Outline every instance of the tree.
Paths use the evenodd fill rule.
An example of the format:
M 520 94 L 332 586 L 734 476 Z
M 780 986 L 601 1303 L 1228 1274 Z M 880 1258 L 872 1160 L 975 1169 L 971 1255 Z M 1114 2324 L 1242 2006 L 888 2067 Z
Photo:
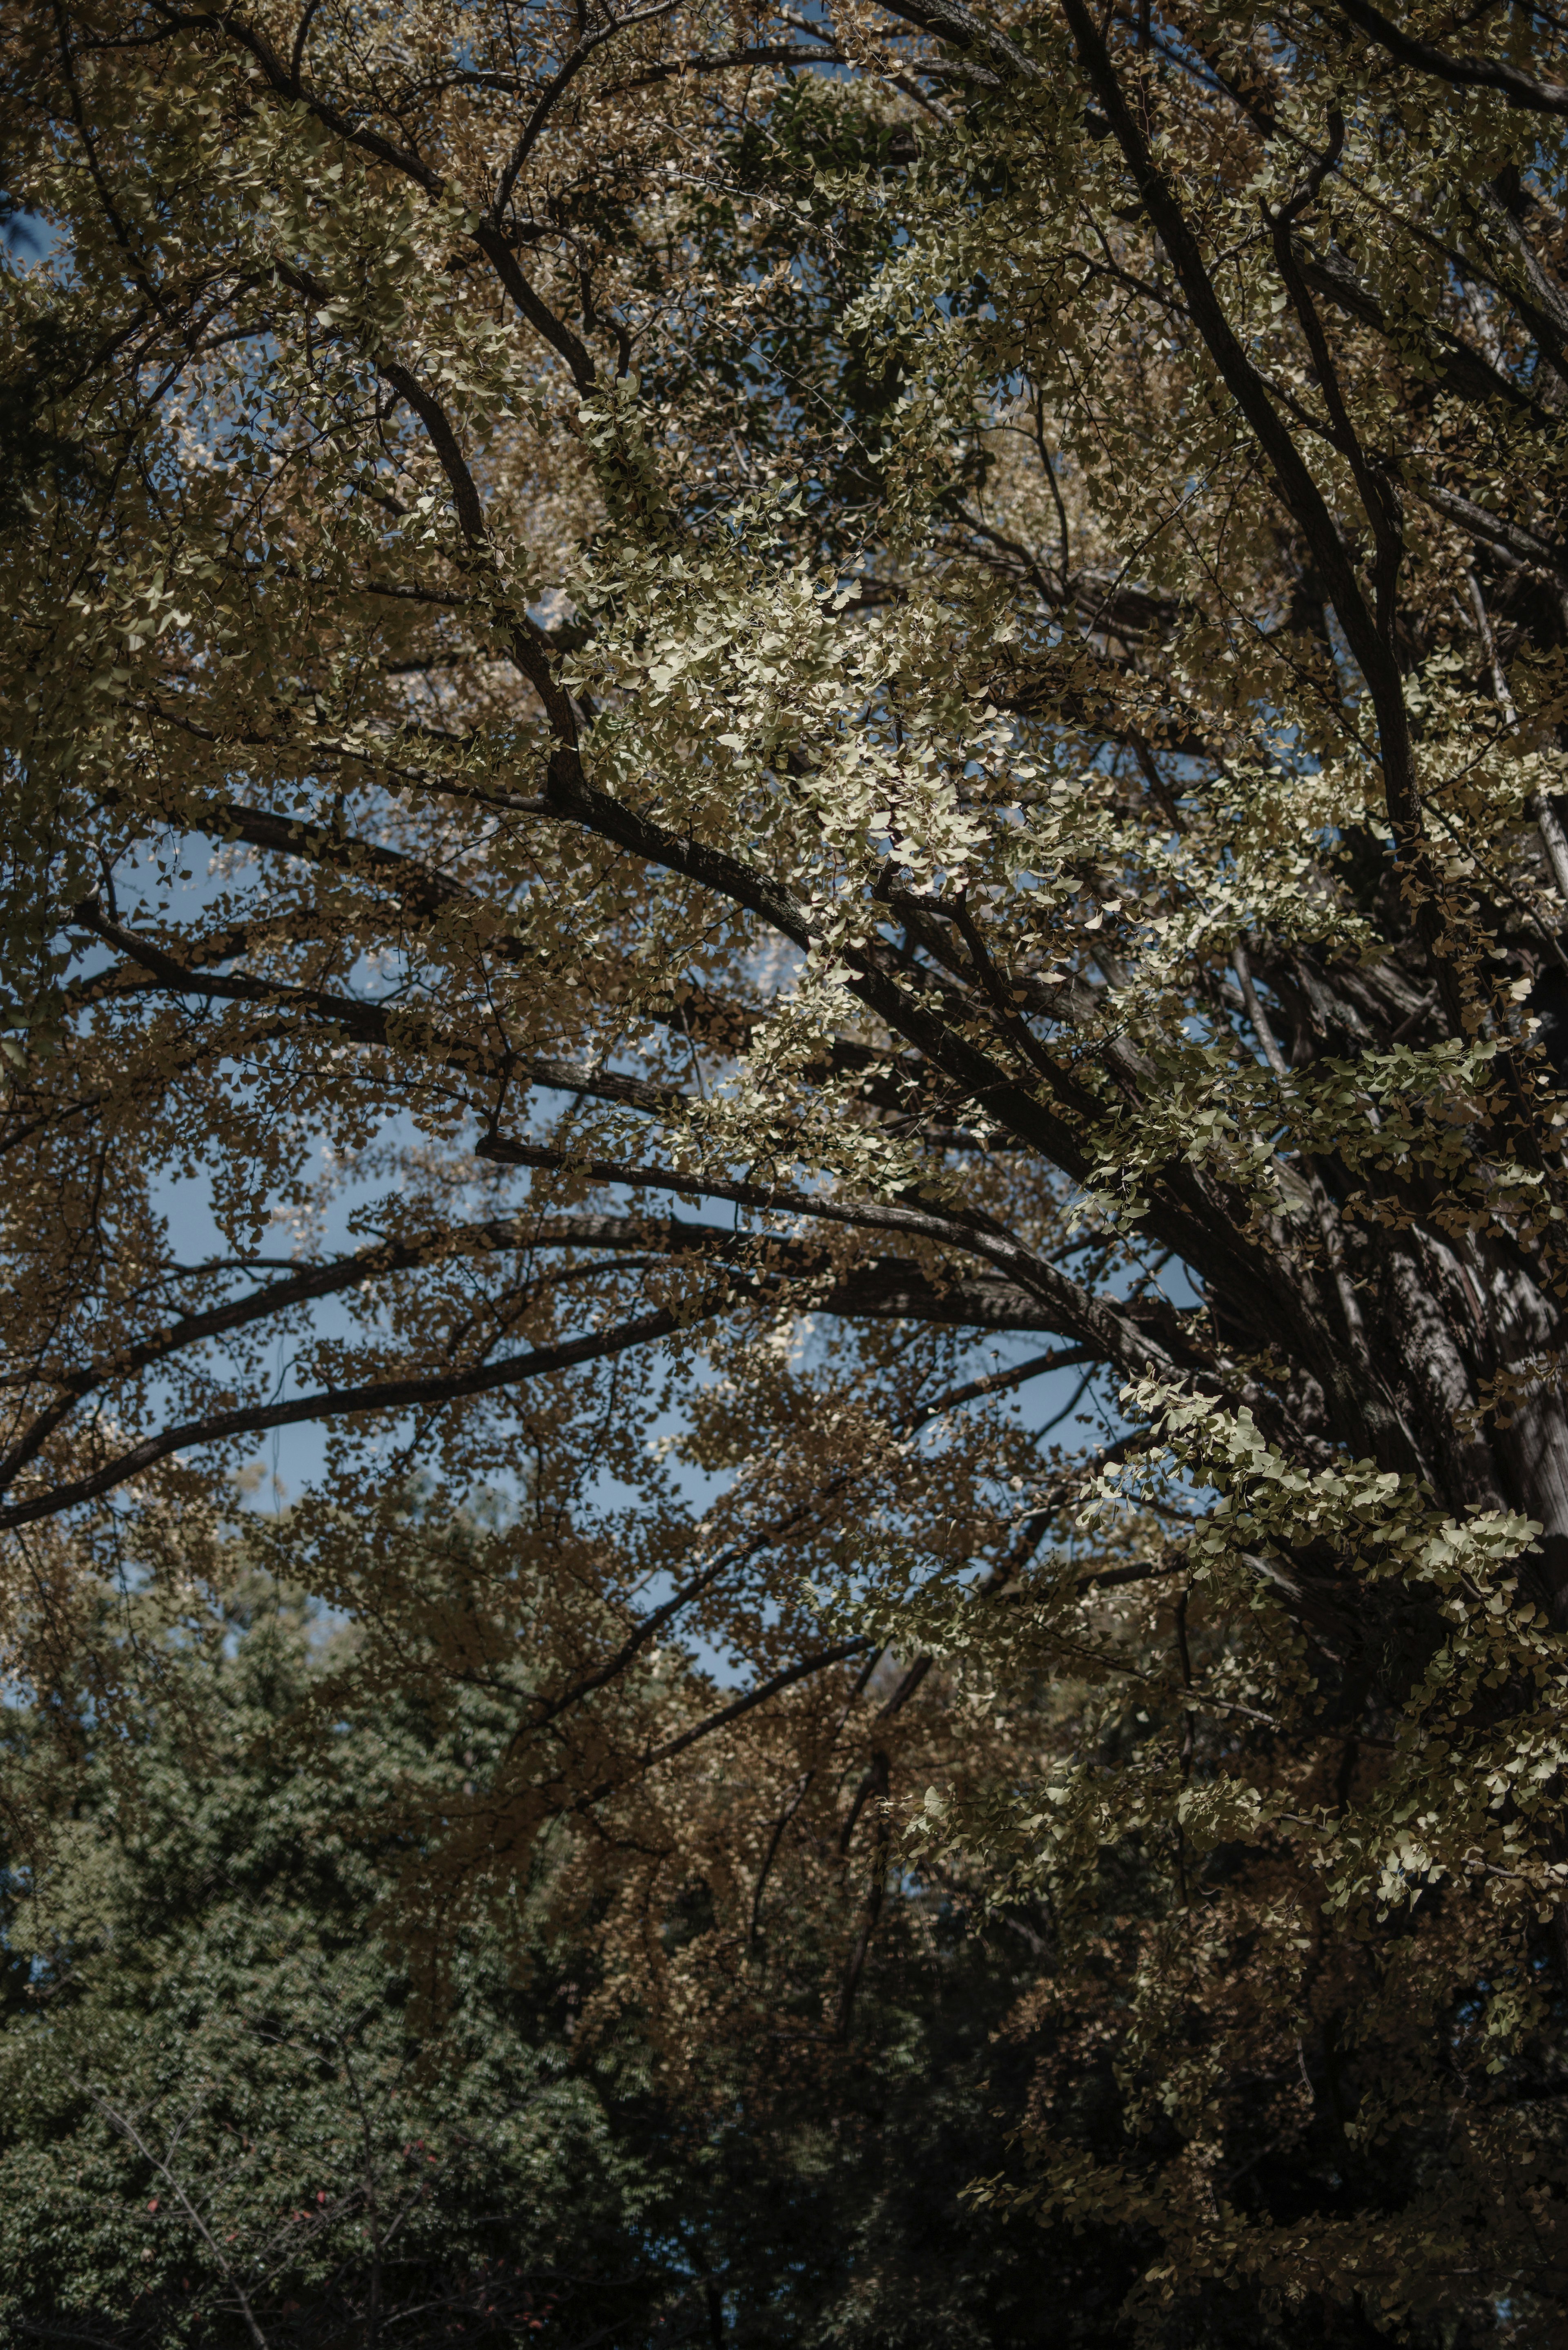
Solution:
M 41 1699 L 88 1655 L 112 1705 L 130 1668 L 92 1642 L 98 1592 L 215 1575 L 228 1477 L 266 1430 L 318 1423 L 327 1468 L 276 1539 L 302 1586 L 364 1623 L 386 1688 L 494 1692 L 514 1725 L 487 1778 L 413 1808 L 405 1897 L 438 1981 L 459 1918 L 514 1909 L 546 1835 L 572 1841 L 560 1898 L 599 1907 L 611 1971 L 673 2051 L 771 2010 L 768 1934 L 824 1869 L 857 1872 L 819 2029 L 845 2043 L 898 1861 L 1050 1910 L 1036 2178 L 993 2189 L 1142 2230 L 1147 2325 L 1193 2340 L 1280 2324 L 1559 2339 L 1564 2274 L 1561 2034 L 1568 1953 L 1562 1714 L 1568 1495 L 1562 1360 L 1564 597 L 1562 35 L 1544 10 L 1394 20 L 1367 4 L 974 12 L 952 0 L 795 11 L 203 9 L 101 0 L 23 12 L 6 65 L 10 205 L 54 227 L 52 258 L 10 265 L 7 546 L 8 1500 L 17 1667 Z M 476 1565 L 411 1557 L 395 1502 L 416 1466 L 448 1514 L 488 1484 L 518 1505 Z M 179 1246 L 167 1184 L 205 1170 L 217 1245 Z M 1122 2103 L 1121 2150 L 1076 2129 L 1075 2097 L 1103 2075 Z M 720 1481 L 694 1511 L 670 1453 Z
M 986 2344 L 1034 2338 L 1035 2312 L 1065 2302 L 1067 2341 L 1101 2343 L 1115 2304 L 1102 2248 L 963 2218 L 959 2190 L 1001 2153 L 1004 2115 L 1018 2119 L 1028 2074 L 1017 2052 L 998 2066 L 986 2039 L 1033 1969 L 1026 1941 L 989 1949 L 917 1899 L 891 1922 L 854 2054 L 772 2039 L 749 2052 L 721 2046 L 694 2095 L 671 2096 L 655 2047 L 626 2015 L 586 2046 L 581 2019 L 598 1985 L 593 1940 L 551 1938 L 538 1894 L 518 1934 L 466 1936 L 437 2038 L 409 2030 L 416 1985 L 378 1922 L 397 1883 L 396 1790 L 489 1762 L 507 1729 L 504 1711 L 473 1696 L 452 1724 L 359 1687 L 354 1631 L 325 1628 L 249 1563 L 240 1543 L 213 1612 L 171 1625 L 151 1602 L 132 1609 L 133 1634 L 158 1669 L 106 1750 L 86 1713 L 74 1768 L 20 1711 L 5 1726 L 8 1775 L 44 1774 L 57 1830 L 54 1865 L 40 1877 L 13 1867 L 0 1888 L 14 1981 L 0 2042 L 0 2340 L 252 2345 L 607 2340 L 666 2350 L 681 2342 Z M 337 1733 L 326 1750 L 301 1732 L 313 1700 L 329 1695 Z M 483 1539 L 473 1524 L 425 1532 L 443 1550 Z

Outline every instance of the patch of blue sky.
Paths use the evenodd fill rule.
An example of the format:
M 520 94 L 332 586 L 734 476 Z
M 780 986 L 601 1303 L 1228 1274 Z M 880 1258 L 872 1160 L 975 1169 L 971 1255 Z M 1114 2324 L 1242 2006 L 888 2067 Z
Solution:
M 63 242 L 60 232 L 40 214 L 8 208 L 4 195 L 0 193 L 0 248 L 11 263 L 26 267 L 39 266 L 59 255 Z

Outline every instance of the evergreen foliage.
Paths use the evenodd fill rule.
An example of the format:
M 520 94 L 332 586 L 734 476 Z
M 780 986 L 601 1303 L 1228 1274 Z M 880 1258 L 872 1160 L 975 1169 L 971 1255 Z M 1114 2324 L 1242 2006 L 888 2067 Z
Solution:
M 950 1917 L 894 1926 L 852 2061 L 787 2038 L 751 2054 L 727 2048 L 679 2095 L 634 2014 L 585 2042 L 577 2021 L 596 1985 L 592 1936 L 568 1947 L 538 1925 L 525 1950 L 476 1936 L 462 1950 L 438 2029 L 425 2029 L 395 1928 L 396 1844 L 377 1825 L 395 1787 L 484 1766 L 498 1736 L 494 1710 L 472 1703 L 442 1737 L 415 1706 L 354 1705 L 353 1635 L 312 1638 L 308 1611 L 244 1565 L 199 1640 L 141 1613 L 134 1637 L 157 1653 L 154 1691 L 119 1720 L 109 1756 L 83 1719 L 74 1750 L 17 1711 L 6 1724 L 7 1772 L 26 1777 L 48 1758 L 51 1864 L 39 1878 L 14 1866 L 5 1879 L 6 2010 L 0 2053 L 0 2341 L 273 2345 L 522 2342 L 866 2345 L 1033 2343 L 1049 2307 L 1054 2340 L 1113 2340 L 1115 2251 L 967 2215 L 962 2189 L 1000 2159 L 1027 2089 L 1025 2059 L 990 2043 L 1032 1970 L 1031 1936 L 984 1949 Z M 300 1741 L 300 1721 L 327 1674 L 344 1715 L 325 1753 Z

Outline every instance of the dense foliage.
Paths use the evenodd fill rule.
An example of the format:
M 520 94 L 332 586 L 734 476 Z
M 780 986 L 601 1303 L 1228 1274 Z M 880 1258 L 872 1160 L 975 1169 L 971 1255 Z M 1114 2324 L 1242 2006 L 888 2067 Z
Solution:
M 568 1945 L 525 1919 L 524 1944 L 467 1937 L 438 2033 L 410 2028 L 417 1988 L 386 1929 L 398 1854 L 387 1806 L 399 1787 L 492 1764 L 502 1722 L 480 1701 L 441 1737 L 417 1707 L 358 1702 L 353 1634 L 315 1639 L 298 1603 L 244 1571 L 201 1631 L 135 1610 L 134 1635 L 156 1661 L 156 1695 L 121 1717 L 127 1752 L 97 1752 L 85 1717 L 77 1774 L 60 1774 L 54 1742 L 20 1713 L 8 1723 L 7 1771 L 48 1771 L 60 1807 L 47 1887 L 13 1870 L 4 1916 L 13 1974 L 0 2049 L 0 2341 L 298 2345 L 517 2341 L 535 2334 L 565 2343 L 977 2345 L 1034 2338 L 1040 2312 L 1054 2307 L 1061 2341 L 1099 2342 L 1129 2272 L 1110 2247 L 965 2218 L 962 2189 L 1000 2159 L 1028 2077 L 1017 2050 L 999 2063 L 987 2043 L 1037 1963 L 1027 1932 L 985 1947 L 929 1901 L 894 1922 L 854 2056 L 784 2031 L 753 2051 L 722 2047 L 678 2093 L 635 2015 L 582 2045 L 578 2024 L 599 1982 L 592 1935 Z M 325 1751 L 299 1739 L 300 1717 L 329 1685 L 337 1733 Z
M 556 2081 L 550 2030 L 488 2018 L 533 1950 L 593 1949 L 581 2048 L 632 2033 L 672 2112 L 781 2033 L 819 2051 L 818 2096 L 847 2098 L 904 1938 L 930 1904 L 1033 1952 L 1002 2041 L 1032 2080 L 1023 2127 L 973 2169 L 966 2225 L 1106 2248 L 1047 2302 L 1153 2341 L 1563 2341 L 1568 2323 L 1568 1404 L 1564 1404 L 1568 628 L 1568 38 L 1544 5 L 1386 16 L 1368 0 L 783 5 L 415 0 L 18 0 L 2 63 L 8 243 L 3 370 L 4 1500 L 6 1669 L 29 1721 L 6 1790 L 16 1880 L 73 1944 L 105 1822 L 102 1899 L 136 1907 L 135 1822 L 158 1814 L 166 1656 L 135 1610 L 199 1643 L 232 1577 L 235 1479 L 277 1430 L 319 1432 L 308 1492 L 251 1534 L 252 1572 L 350 1627 L 357 1713 L 290 1700 L 290 1764 L 330 1846 L 341 1719 L 386 1720 L 374 1911 L 318 1980 L 245 1938 L 266 1905 L 192 1894 L 187 1924 L 115 1929 L 69 1997 L 18 1987 L 34 2149 L 91 2130 L 107 2207 L 135 2168 L 72 2033 L 124 2031 L 138 2111 L 166 2113 L 161 2014 L 215 2047 L 271 1999 L 318 2039 L 388 1965 L 363 2062 L 445 2067 L 452 2222 L 428 2290 L 462 2297 L 490 2180 L 511 2213 L 534 2141 L 504 2081 Z M 504 2255 L 525 2271 L 651 2258 L 615 2098 L 566 2070 L 560 2168 Z M 294 2037 L 244 2063 L 275 2069 L 282 2135 L 257 2230 L 307 2184 Z M 254 1793 L 245 1837 L 288 1844 L 287 1814 Z M 86 2251 L 36 2288 L 80 2297 Z

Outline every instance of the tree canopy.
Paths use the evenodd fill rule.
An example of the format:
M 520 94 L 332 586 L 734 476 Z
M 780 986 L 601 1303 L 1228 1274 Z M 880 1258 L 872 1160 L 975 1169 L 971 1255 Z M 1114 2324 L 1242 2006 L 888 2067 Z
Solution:
M 408 1971 L 403 2030 L 437 2046 L 478 1948 L 521 1980 L 550 1938 L 592 1939 L 586 2039 L 635 2029 L 674 2098 L 773 2033 L 850 2065 L 916 1903 L 1023 1941 L 1034 1960 L 1005 2027 L 1033 2080 L 1017 2130 L 969 2194 L 972 2227 L 1098 2229 L 1146 2341 L 1567 2340 L 1568 1412 L 1564 1412 L 1568 651 L 1568 36 L 1542 5 L 1387 16 L 1366 0 L 970 7 L 965 0 L 649 5 L 20 0 L 1 71 L 8 252 L 0 432 L 5 662 L 3 1492 L 7 1673 L 28 1725 L 6 1788 L 18 1896 L 56 1932 L 95 1773 L 131 1819 L 155 1767 L 131 1726 L 225 1604 L 236 1555 L 349 1640 L 356 1700 L 426 1725 L 365 1818 L 389 1878 L 365 1911 Z M 320 1464 L 288 1512 L 247 1519 L 237 1486 L 275 1430 L 318 1430 Z M 339 1731 L 329 1662 L 288 1701 L 313 1771 Z M 21 2020 L 66 2054 L 73 2000 L 32 1990 Z

